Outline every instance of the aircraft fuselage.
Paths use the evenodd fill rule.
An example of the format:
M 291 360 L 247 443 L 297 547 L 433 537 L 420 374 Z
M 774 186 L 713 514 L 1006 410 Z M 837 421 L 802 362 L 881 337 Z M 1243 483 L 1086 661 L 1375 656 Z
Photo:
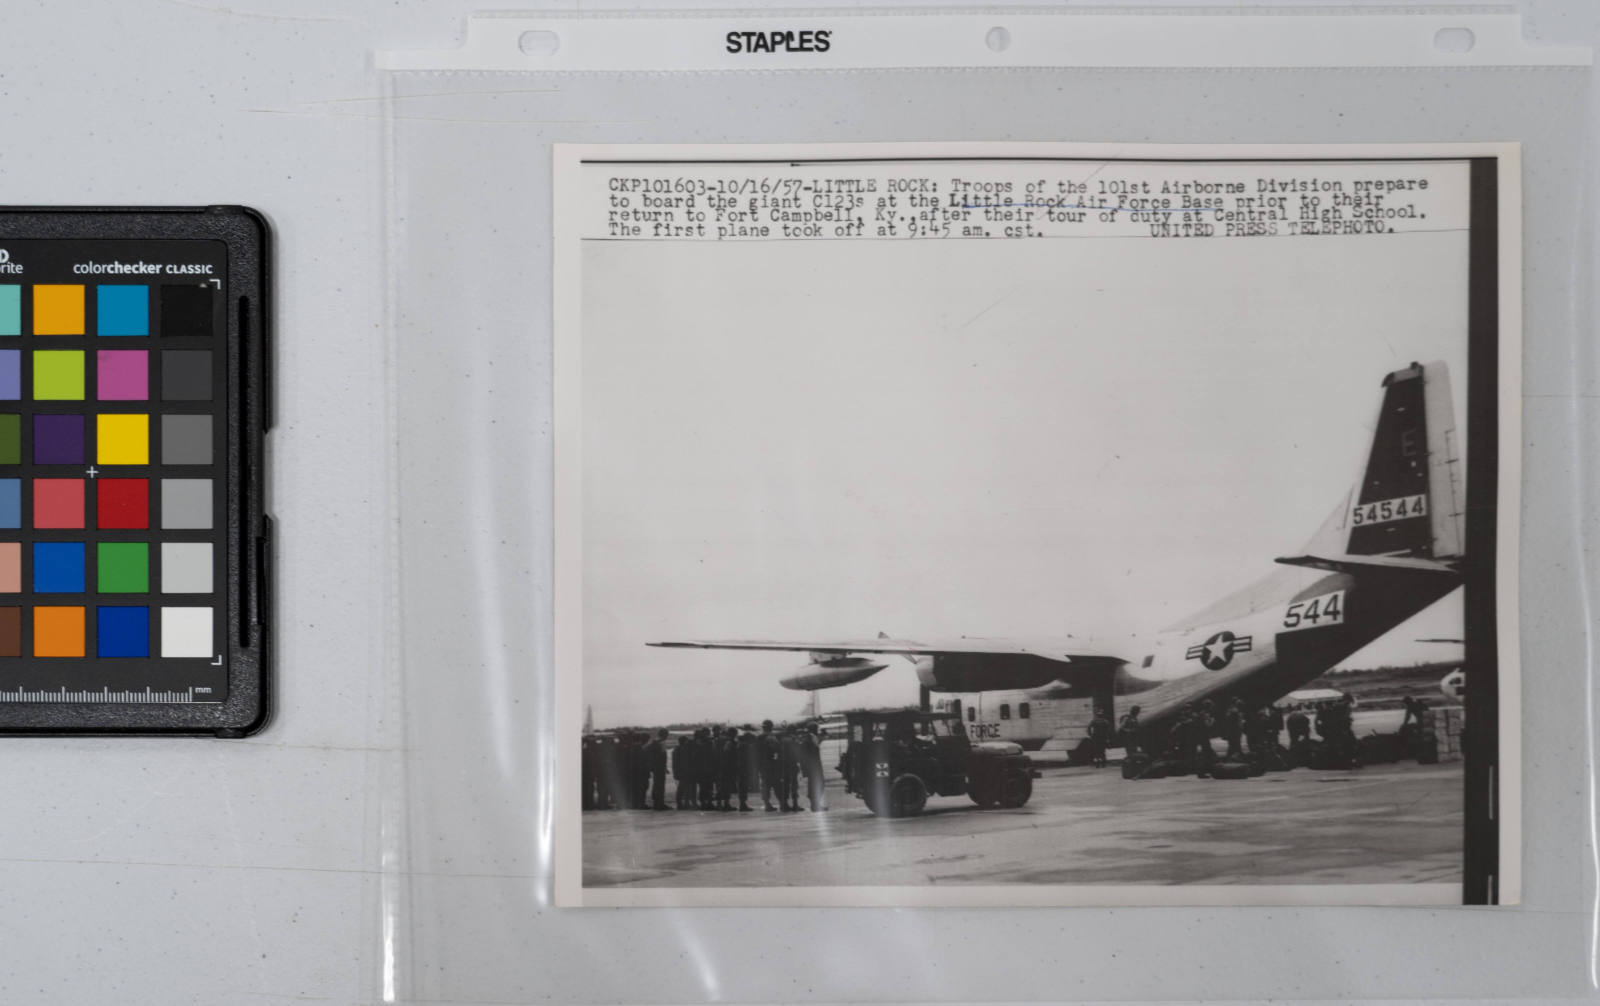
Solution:
M 1446 595 L 1456 583 L 1436 575 L 1392 571 L 1358 577 L 1347 573 L 1310 574 L 1285 569 L 1257 587 L 1260 599 L 1241 605 L 1238 613 L 1152 634 L 1143 646 L 1144 658 L 1106 668 L 1103 675 L 1073 674 L 1070 685 L 1061 680 L 1073 666 L 1031 656 L 1007 662 L 1005 680 L 997 682 L 993 660 L 987 661 L 986 688 L 963 687 L 975 678 L 960 658 L 927 658 L 918 668 L 922 683 L 933 691 L 991 695 L 1001 691 L 1018 693 L 1017 699 L 1005 699 L 1007 722 L 991 721 L 1002 702 L 981 699 L 977 721 L 997 736 L 1028 741 L 1047 735 L 1048 723 L 1024 723 L 1019 704 L 1079 699 L 1115 706 L 1118 715 L 1132 704 L 1140 705 L 1142 723 L 1157 726 L 1189 703 L 1210 699 L 1218 707 L 1237 698 L 1249 708 L 1265 705 L 1306 684 Z

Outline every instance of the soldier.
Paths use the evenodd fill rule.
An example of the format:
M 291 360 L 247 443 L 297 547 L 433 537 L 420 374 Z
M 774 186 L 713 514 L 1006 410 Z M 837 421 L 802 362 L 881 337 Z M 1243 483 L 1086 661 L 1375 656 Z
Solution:
M 799 777 L 801 769 L 802 755 L 800 737 L 793 729 L 785 731 L 781 738 L 780 776 L 784 785 L 784 792 L 780 801 L 785 811 L 796 812 L 801 810 L 799 803 Z
M 739 800 L 739 811 L 746 812 L 753 810 L 748 804 L 749 791 L 760 788 L 762 775 L 763 742 L 757 735 L 754 727 L 747 724 L 738 740 L 735 762 L 736 768 L 736 782 Z M 769 804 L 767 810 L 777 810 Z
M 584 811 L 595 809 L 594 740 L 589 736 L 584 736 L 582 740 L 581 757 L 581 806 Z
M 638 797 L 637 781 L 639 765 L 638 747 L 633 732 L 625 732 L 617 737 L 618 773 L 617 802 L 620 809 L 635 810 L 642 802 Z
M 1311 732 L 1311 721 L 1302 708 L 1296 707 L 1288 717 L 1286 722 L 1291 758 L 1295 764 L 1304 764 L 1307 758 Z
M 1425 700 L 1408 696 L 1404 698 L 1405 712 L 1398 734 L 1404 750 L 1408 756 L 1421 760 L 1427 756 L 1427 738 L 1424 733 L 1424 718 L 1427 707 Z
M 1139 736 L 1141 727 L 1139 720 L 1140 706 L 1134 704 L 1122 718 L 1119 725 L 1119 732 L 1124 749 L 1128 755 L 1138 754 L 1140 750 Z
M 1209 778 L 1215 755 L 1210 742 L 1217 730 L 1217 719 L 1214 713 L 1213 703 L 1209 699 L 1202 702 L 1194 717 L 1192 739 L 1194 745 L 1193 749 L 1196 759 L 1196 776 Z
M 1258 759 L 1267 754 L 1272 745 L 1269 739 L 1270 719 L 1268 712 L 1264 707 L 1257 707 L 1247 715 L 1245 723 L 1245 733 L 1250 757 Z
M 781 809 L 773 805 L 772 798 L 776 789 L 780 806 L 786 808 L 782 792 L 783 786 L 780 770 L 781 752 L 781 741 L 774 733 L 774 722 L 769 719 L 763 721 L 760 735 L 756 742 L 756 764 L 765 810 L 771 812 Z
M 1201 743 L 1201 713 L 1198 707 L 1192 704 L 1184 707 L 1176 728 L 1179 751 L 1179 758 L 1186 774 L 1198 774 L 1201 770 L 1201 760 L 1198 754 L 1198 748 Z
M 1267 708 L 1268 721 L 1267 726 L 1269 733 L 1269 744 L 1275 751 L 1281 748 L 1280 738 L 1285 728 L 1285 716 L 1282 708 L 1275 704 Z
M 1221 733 L 1228 743 L 1226 758 L 1240 758 L 1243 753 L 1240 742 L 1244 727 L 1244 713 L 1241 700 L 1235 698 L 1229 705 L 1221 717 Z
M 801 742 L 801 767 L 806 777 L 809 808 L 814 813 L 825 809 L 823 765 L 820 747 L 821 738 L 817 724 L 813 723 L 808 725 L 806 733 Z
M 721 766 L 723 735 L 723 728 L 719 726 L 711 726 L 704 752 L 705 760 L 705 772 L 703 789 L 709 788 L 711 795 L 711 809 L 720 809 L 722 801 L 722 785 Z
M 1338 752 L 1340 762 L 1355 767 L 1358 762 L 1359 745 L 1353 727 L 1353 697 L 1346 694 L 1335 704 L 1334 719 L 1334 728 L 1336 733 Z
M 1420 726 L 1422 718 L 1419 701 L 1410 696 L 1404 696 L 1403 701 L 1404 715 L 1400 726 L 1397 732 L 1403 744 L 1409 744 L 1410 733 L 1416 728 L 1412 725 Z
M 1345 758 L 1343 730 L 1340 723 L 1340 709 L 1337 702 L 1328 702 L 1319 716 L 1317 729 L 1324 742 L 1325 751 L 1333 763 L 1343 762 Z
M 597 809 L 609 810 L 614 808 L 619 795 L 618 763 L 615 737 L 597 737 L 595 741 L 594 760 L 597 791 L 596 798 Z
M 742 775 L 739 756 L 738 729 L 730 726 L 723 731 L 718 751 L 719 795 L 718 807 L 723 811 L 733 811 L 732 796 L 742 788 L 739 781 Z
M 1186 704 L 1177 711 L 1167 729 L 1166 756 L 1180 762 L 1187 768 L 1191 751 L 1189 744 L 1189 737 L 1193 715 L 1192 706 Z
M 703 727 L 696 731 L 697 742 L 694 751 L 695 774 L 698 782 L 698 795 L 700 810 L 707 811 L 715 809 L 715 788 L 716 784 L 715 755 L 711 729 Z
M 651 767 L 647 747 L 651 739 L 648 732 L 635 732 L 630 737 L 632 755 L 633 806 L 638 809 L 645 809 L 649 807 L 648 796 L 650 785 Z
M 676 784 L 674 799 L 674 805 L 677 810 L 686 810 L 695 802 L 696 786 L 693 775 L 693 759 L 694 735 L 681 736 L 671 750 L 671 772 Z
M 629 755 L 630 747 L 627 733 L 620 732 L 612 735 L 609 740 L 611 780 L 611 795 L 613 806 L 619 810 L 629 809 L 631 796 L 631 784 L 629 770 Z
M 648 772 L 651 782 L 651 810 L 664 811 L 669 809 L 666 803 L 666 780 L 668 759 L 666 745 L 669 732 L 664 728 L 660 728 L 653 739 L 644 745 L 642 753 L 644 770 Z
M 1192 705 L 1185 704 L 1178 710 L 1167 727 L 1166 748 L 1163 757 L 1177 765 L 1176 774 L 1186 774 L 1192 772 L 1193 743 L 1191 738 L 1195 713 Z
M 1106 751 L 1112 730 L 1111 723 L 1103 709 L 1097 708 L 1094 717 L 1089 724 L 1087 730 L 1091 763 L 1098 768 L 1103 767 L 1107 764 Z
M 1265 744 L 1263 736 L 1264 730 L 1264 714 L 1259 708 L 1244 709 L 1241 701 L 1240 716 L 1243 744 L 1241 756 L 1247 753 L 1252 759 L 1262 754 Z

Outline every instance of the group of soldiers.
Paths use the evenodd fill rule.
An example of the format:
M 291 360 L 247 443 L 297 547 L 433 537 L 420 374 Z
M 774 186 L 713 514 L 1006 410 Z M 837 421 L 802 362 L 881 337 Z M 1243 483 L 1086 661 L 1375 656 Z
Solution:
M 726 811 L 752 811 L 749 796 L 760 793 L 766 811 L 800 812 L 801 776 L 811 812 L 826 810 L 820 732 L 816 724 L 779 731 L 766 719 L 758 732 L 753 725 L 702 727 L 672 742 L 668 729 L 658 729 L 653 737 L 645 730 L 584 736 L 582 756 L 582 806 L 584 810 L 628 809 Z M 667 803 L 669 772 L 673 785 L 673 805 Z
M 1227 741 L 1226 759 L 1268 761 L 1286 759 L 1289 765 L 1308 765 L 1314 760 L 1334 764 L 1355 764 L 1359 750 L 1353 727 L 1352 699 L 1348 696 L 1315 705 L 1315 729 L 1321 744 L 1314 745 L 1311 736 L 1313 721 L 1302 708 L 1286 713 L 1277 706 L 1248 707 L 1237 697 L 1219 710 L 1211 700 L 1187 704 L 1179 712 L 1162 737 L 1153 737 L 1140 721 L 1140 706 L 1133 705 L 1114 729 L 1105 710 L 1098 709 L 1086 732 L 1090 762 L 1098 768 L 1107 765 L 1106 748 L 1119 740 L 1130 754 L 1146 751 L 1179 762 L 1197 775 L 1206 776 L 1219 757 L 1212 746 L 1213 737 Z M 1286 753 L 1279 738 L 1286 728 L 1290 744 Z

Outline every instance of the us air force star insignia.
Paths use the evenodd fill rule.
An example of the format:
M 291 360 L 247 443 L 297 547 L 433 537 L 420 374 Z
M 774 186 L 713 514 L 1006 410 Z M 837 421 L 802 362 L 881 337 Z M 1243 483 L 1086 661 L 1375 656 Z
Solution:
M 1208 666 L 1214 663 L 1219 665 L 1226 664 L 1231 656 L 1231 638 L 1225 639 L 1220 636 L 1214 636 L 1203 645 L 1205 653 L 1203 660 Z
M 1186 652 L 1186 659 L 1200 659 L 1204 667 L 1209 670 L 1219 670 L 1225 668 L 1230 662 L 1235 653 L 1251 650 L 1252 636 L 1236 636 L 1230 631 L 1225 630 L 1212 635 L 1202 644 L 1190 647 Z

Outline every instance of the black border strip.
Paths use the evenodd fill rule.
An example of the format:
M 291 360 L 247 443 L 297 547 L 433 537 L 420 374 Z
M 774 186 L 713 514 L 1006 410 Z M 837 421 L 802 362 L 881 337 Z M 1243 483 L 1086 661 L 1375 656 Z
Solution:
M 1499 844 L 1498 821 L 1499 765 L 1499 680 L 1496 594 L 1499 467 L 1499 354 L 1498 157 L 1471 158 L 1468 287 L 1467 468 L 1464 588 L 1465 727 L 1464 740 L 1464 904 L 1491 905 L 1499 903 Z

